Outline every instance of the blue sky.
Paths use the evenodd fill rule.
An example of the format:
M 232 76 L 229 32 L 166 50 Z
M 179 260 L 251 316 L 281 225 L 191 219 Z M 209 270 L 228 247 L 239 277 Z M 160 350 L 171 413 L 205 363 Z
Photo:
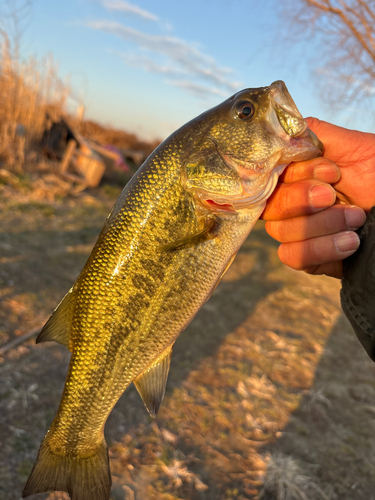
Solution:
M 158 0 L 136 0 L 129 2 L 122 0 L 34 0 L 31 21 L 22 39 L 22 54 L 39 57 L 51 52 L 60 66 L 60 76 L 70 76 L 73 93 L 77 100 L 83 99 L 86 109 L 86 117 L 133 132 L 144 138 L 164 138 L 185 122 L 228 97 L 242 88 L 264 86 L 278 79 L 284 80 L 299 109 L 305 116 L 313 115 L 347 127 L 373 131 L 372 118 L 357 106 L 347 108 L 344 113 L 335 114 L 321 100 L 312 78 L 311 56 L 316 49 L 316 44 L 285 43 L 279 36 L 281 20 L 277 17 L 274 0 L 259 2 L 247 0 Z

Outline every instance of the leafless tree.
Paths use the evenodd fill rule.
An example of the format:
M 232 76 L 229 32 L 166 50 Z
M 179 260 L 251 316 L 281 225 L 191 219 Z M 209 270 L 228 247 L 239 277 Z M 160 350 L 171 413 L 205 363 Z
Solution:
M 289 40 L 291 31 L 299 40 L 304 39 L 316 47 L 316 63 L 318 76 L 327 97 L 341 100 L 345 97 L 349 99 L 369 97 L 375 97 L 375 0 L 293 0 L 279 2 L 284 25 L 289 31 Z
M 0 0 L 0 35 L 3 40 L 1 41 L 7 43 L 15 61 L 19 59 L 20 47 L 23 35 L 31 19 L 32 11 L 32 0 Z

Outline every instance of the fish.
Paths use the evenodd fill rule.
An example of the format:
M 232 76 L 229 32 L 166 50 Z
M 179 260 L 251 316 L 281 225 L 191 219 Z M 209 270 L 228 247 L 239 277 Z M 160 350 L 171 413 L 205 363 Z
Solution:
M 49 491 L 65 491 L 74 500 L 109 500 L 111 481 L 107 447 L 104 436 L 105 423 L 113 407 L 130 383 L 134 383 L 150 415 L 155 417 L 163 400 L 174 343 L 215 289 L 264 209 L 267 200 L 276 186 L 279 176 L 288 164 L 321 156 L 324 146 L 306 124 L 282 80 L 268 86 L 243 90 L 184 125 L 157 147 L 120 194 L 79 277 L 50 317 L 37 338 L 37 342 L 56 341 L 66 346 L 72 353 L 61 401 L 56 415 L 40 447 L 37 458 L 23 491 L 22 497 Z

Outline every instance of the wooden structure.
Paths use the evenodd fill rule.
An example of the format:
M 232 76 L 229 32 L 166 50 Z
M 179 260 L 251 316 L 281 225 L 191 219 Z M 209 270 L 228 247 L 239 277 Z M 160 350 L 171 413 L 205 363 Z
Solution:
M 42 149 L 44 154 L 49 158 L 61 161 L 60 166 L 60 174 L 64 177 L 78 184 L 78 190 L 82 190 L 88 187 L 97 187 L 109 165 L 105 160 L 107 158 L 117 164 L 127 164 L 120 152 L 100 145 L 83 137 L 69 125 L 67 121 L 62 117 L 58 120 L 53 120 L 47 112 L 45 127 L 42 140 Z M 130 152 L 140 160 L 138 156 L 143 153 L 135 152 Z M 80 119 L 83 112 L 83 108 L 79 108 Z
M 87 187 L 97 187 L 100 183 L 106 168 L 104 163 L 100 158 L 87 143 L 84 139 L 80 137 L 77 144 L 77 140 L 71 138 L 68 142 L 61 161 L 60 171 L 63 176 L 80 184 L 83 190 Z M 71 163 L 76 173 L 68 172 L 68 168 Z

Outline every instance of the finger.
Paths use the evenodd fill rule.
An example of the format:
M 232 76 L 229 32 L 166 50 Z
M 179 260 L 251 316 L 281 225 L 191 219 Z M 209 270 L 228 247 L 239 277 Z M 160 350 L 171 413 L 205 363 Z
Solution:
M 318 266 L 329 263 L 341 261 L 345 258 L 352 254 L 358 249 L 360 242 L 359 237 L 355 232 L 345 231 L 333 235 L 323 236 L 299 242 L 285 243 L 280 246 L 278 252 L 279 257 L 282 262 L 292 268 L 298 270 L 310 269 L 314 266 Z
M 289 166 L 286 169 L 280 177 L 280 181 L 287 183 L 308 179 L 316 179 L 331 184 L 340 180 L 340 169 L 330 160 L 323 157 L 319 157 L 311 160 L 293 163 Z
M 313 214 L 326 208 L 334 204 L 336 197 L 335 190 L 328 184 L 322 182 L 309 179 L 304 181 L 298 181 L 290 184 L 278 183 L 275 190 L 269 199 L 261 218 L 265 220 L 282 220 L 300 216 Z
M 340 127 L 313 117 L 307 117 L 306 121 L 309 127 L 318 137 L 324 143 L 324 155 L 335 162 L 345 163 L 345 157 L 349 157 L 353 155 L 364 140 L 366 143 L 365 148 L 368 152 L 369 148 L 368 142 L 374 141 L 372 134 L 364 135 L 364 133 Z
M 366 219 L 366 213 L 360 208 L 355 206 L 341 205 L 336 205 L 310 216 L 303 216 L 281 221 L 267 221 L 265 227 L 269 235 L 281 243 L 286 243 L 299 241 L 337 233 L 342 231 L 351 230 L 355 230 L 362 226 Z
M 308 274 L 321 275 L 326 275 L 335 278 L 342 279 L 343 267 L 342 261 L 337 262 L 329 263 L 311 267 L 303 270 Z

